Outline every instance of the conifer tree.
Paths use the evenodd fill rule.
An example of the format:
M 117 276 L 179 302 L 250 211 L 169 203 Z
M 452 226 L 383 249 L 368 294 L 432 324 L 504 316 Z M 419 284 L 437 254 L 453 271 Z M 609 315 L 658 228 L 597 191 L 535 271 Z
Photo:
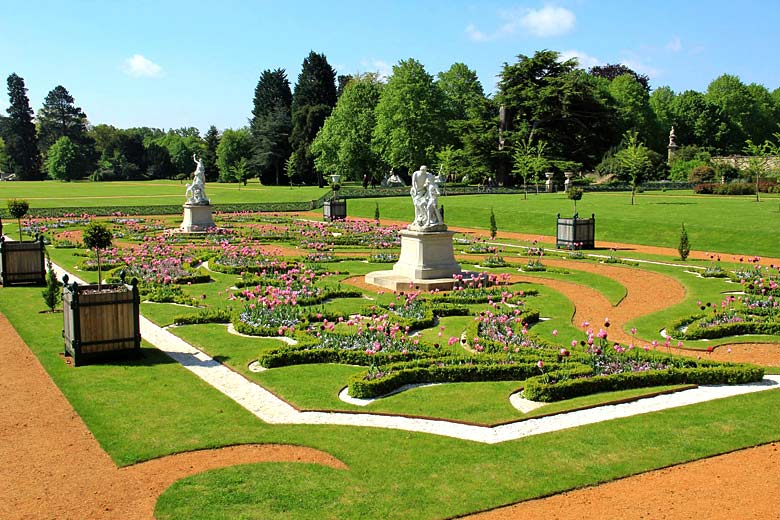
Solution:
M 678 246 L 678 250 L 681 260 L 686 261 L 689 255 L 690 251 L 690 245 L 687 232 L 683 223 L 680 236 L 680 241 Z
M 219 132 L 215 126 L 211 124 L 205 136 L 205 149 L 202 155 L 202 160 L 204 165 L 206 180 L 210 182 L 215 182 L 219 177 L 219 172 L 217 164 L 217 149 L 219 144 L 220 138 Z
M 289 82 L 284 69 L 268 70 L 263 70 L 255 90 L 254 101 L 250 126 L 252 145 L 252 166 L 264 184 L 282 184 L 285 170 L 285 165 L 290 155 L 291 111 L 292 95 Z
M 46 156 L 51 146 L 63 137 L 67 137 L 77 149 L 77 160 L 76 169 L 78 173 L 74 172 L 74 178 L 83 177 L 92 172 L 96 166 L 97 156 L 94 139 L 87 132 L 88 119 L 86 115 L 81 108 L 76 106 L 73 98 L 65 87 L 58 85 L 47 94 L 42 107 L 37 116 L 39 127 L 39 144 L 42 154 Z
M 41 163 L 35 126 L 33 122 L 33 111 L 30 106 L 24 79 L 12 72 L 7 80 L 9 99 L 8 116 L 5 120 L 3 131 L 4 135 L 9 172 L 15 174 L 20 180 L 38 180 L 42 178 Z
M 292 96 L 292 131 L 290 137 L 292 152 L 295 156 L 296 174 L 306 181 L 312 181 L 316 178 L 318 184 L 323 187 L 324 183 L 321 172 L 315 171 L 313 155 L 311 151 L 311 144 L 335 105 L 337 98 L 335 70 L 330 66 L 324 54 L 312 52 L 305 58 Z

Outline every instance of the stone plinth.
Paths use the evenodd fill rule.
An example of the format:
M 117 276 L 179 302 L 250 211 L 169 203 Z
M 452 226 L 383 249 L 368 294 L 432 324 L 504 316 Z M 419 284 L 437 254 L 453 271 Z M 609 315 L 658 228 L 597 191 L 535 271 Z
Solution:
M 187 203 L 183 205 L 184 211 L 183 221 L 179 228 L 181 232 L 188 233 L 193 233 L 204 232 L 211 228 L 216 227 L 212 215 L 212 208 L 210 204 L 204 205 Z
M 453 275 L 462 273 L 460 265 L 455 261 L 452 240 L 454 233 L 446 230 L 446 226 L 442 226 L 445 230 L 433 231 L 401 230 L 400 234 L 401 238 L 401 251 L 398 262 L 394 266 L 392 271 L 378 271 L 367 274 L 364 280 L 368 283 L 394 290 L 403 290 L 411 287 L 427 291 L 435 289 L 446 290 L 452 289 L 454 282 Z

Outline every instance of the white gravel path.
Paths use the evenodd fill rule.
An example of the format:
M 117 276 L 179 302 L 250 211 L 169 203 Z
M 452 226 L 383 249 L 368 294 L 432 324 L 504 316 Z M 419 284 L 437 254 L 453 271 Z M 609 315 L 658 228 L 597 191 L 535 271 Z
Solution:
M 432 434 L 489 444 L 493 444 L 619 418 L 627 417 L 761 391 L 780 388 L 780 376 L 768 376 L 760 383 L 735 386 L 702 386 L 698 388 L 621 404 L 605 406 L 516 422 L 493 427 L 470 425 L 441 420 L 368 414 L 316 412 L 301 412 L 260 386 L 221 364 L 175 335 L 142 316 L 140 320 L 142 337 L 209 384 L 235 401 L 263 421 L 274 424 L 321 424 L 385 428 Z M 59 267 L 54 266 L 59 278 L 66 272 Z M 69 273 L 71 281 L 84 282 Z

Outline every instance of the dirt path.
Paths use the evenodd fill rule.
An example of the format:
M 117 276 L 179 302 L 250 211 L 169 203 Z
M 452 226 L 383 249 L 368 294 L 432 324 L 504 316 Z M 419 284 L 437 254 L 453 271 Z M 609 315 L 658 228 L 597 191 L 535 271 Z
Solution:
M 766 445 L 646 473 L 596 486 L 564 493 L 547 498 L 525 502 L 468 517 L 474 520 L 555 520 L 610 519 L 633 520 L 712 520 L 777 519 L 779 515 L 776 498 L 780 493 L 780 446 L 776 443 Z
M 0 419 L 0 519 L 151 519 L 158 495 L 177 480 L 209 469 L 254 462 L 306 462 L 346 468 L 341 462 L 320 451 L 303 447 L 279 445 L 248 445 L 174 455 L 119 469 L 114 464 L 4 316 L 0 315 L 0 395 L 4 404 Z

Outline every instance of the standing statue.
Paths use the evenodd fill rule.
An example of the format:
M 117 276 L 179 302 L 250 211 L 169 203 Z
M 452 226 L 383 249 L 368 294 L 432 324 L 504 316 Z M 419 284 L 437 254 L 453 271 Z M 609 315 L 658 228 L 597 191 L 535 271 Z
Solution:
M 195 154 L 193 154 L 193 160 L 196 164 L 196 168 L 193 175 L 193 180 L 192 184 L 187 184 L 186 195 L 188 204 L 203 205 L 208 205 L 210 200 L 206 197 L 205 188 L 205 167 L 202 160 Z
M 424 229 L 443 224 L 443 222 L 438 208 L 438 198 L 440 194 L 439 182 L 441 181 L 440 177 L 434 175 L 428 171 L 427 166 L 424 165 L 412 175 L 412 180 L 410 192 L 413 201 L 415 212 L 415 216 L 412 226 L 419 229 Z

